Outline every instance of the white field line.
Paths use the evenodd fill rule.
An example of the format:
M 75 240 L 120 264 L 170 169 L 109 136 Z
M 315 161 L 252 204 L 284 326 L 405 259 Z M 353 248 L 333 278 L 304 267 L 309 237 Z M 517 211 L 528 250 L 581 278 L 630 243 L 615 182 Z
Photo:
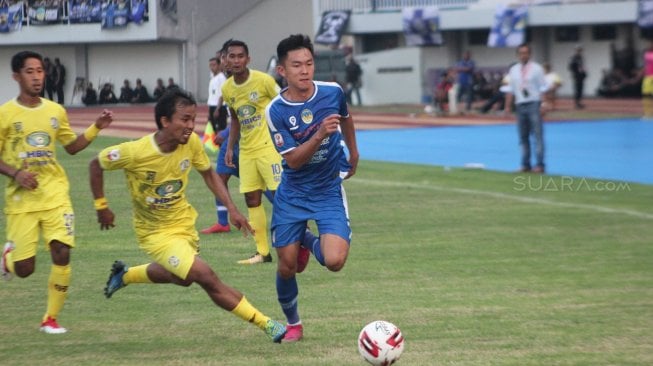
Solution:
M 354 184 L 359 183 L 367 185 L 408 188 L 457 193 L 471 195 L 477 195 L 500 199 L 512 200 L 518 202 L 569 208 L 586 210 L 611 214 L 621 214 L 643 219 L 653 220 L 653 214 L 637 211 L 625 209 L 619 209 L 588 204 L 576 203 L 562 202 L 539 198 L 527 197 L 495 192 L 471 189 L 455 188 L 423 184 L 386 181 L 363 179 L 354 176 L 349 182 Z

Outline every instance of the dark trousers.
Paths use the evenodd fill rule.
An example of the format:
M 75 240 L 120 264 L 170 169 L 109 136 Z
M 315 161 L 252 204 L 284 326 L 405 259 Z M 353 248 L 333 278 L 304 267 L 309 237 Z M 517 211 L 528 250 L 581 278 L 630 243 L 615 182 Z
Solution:
M 57 85 L 56 90 L 57 98 L 57 102 L 62 105 L 64 104 L 64 93 L 63 88 L 64 90 L 63 84 L 59 84 L 61 85 Z
M 574 81 L 574 100 L 576 105 L 580 105 L 583 96 L 584 82 L 584 78 L 575 78 Z

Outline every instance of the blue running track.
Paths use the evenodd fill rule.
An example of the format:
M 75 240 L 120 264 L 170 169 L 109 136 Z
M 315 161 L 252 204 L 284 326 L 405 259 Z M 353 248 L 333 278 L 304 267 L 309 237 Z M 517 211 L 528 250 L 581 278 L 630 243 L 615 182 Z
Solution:
M 630 119 L 613 120 L 560 122 L 547 122 L 544 127 L 545 141 L 545 159 L 547 174 L 633 182 L 653 185 L 653 121 L 646 121 Z M 510 172 L 516 171 L 520 165 L 520 152 L 515 124 L 486 126 L 434 127 L 359 131 L 357 135 L 361 159 L 394 162 L 460 167 L 482 165 L 485 169 Z

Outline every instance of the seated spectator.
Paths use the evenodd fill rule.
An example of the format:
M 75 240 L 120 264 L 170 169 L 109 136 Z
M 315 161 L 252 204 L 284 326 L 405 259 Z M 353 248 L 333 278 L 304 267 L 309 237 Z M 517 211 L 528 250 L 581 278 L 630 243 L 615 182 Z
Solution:
M 449 90 L 453 87 L 455 80 L 455 70 L 449 69 L 448 71 L 441 74 L 440 79 L 434 91 L 434 98 L 435 110 L 437 114 L 447 113 L 449 109 Z
M 148 93 L 147 89 L 143 84 L 142 86 L 142 82 L 140 78 L 136 79 L 136 85 L 133 91 L 132 103 L 147 103 L 151 101 L 151 99 Z
M 494 83 L 494 91 L 491 97 L 479 108 L 479 112 L 484 114 L 489 112 L 494 109 L 496 104 L 496 110 L 502 112 L 505 108 L 505 96 L 510 90 L 508 75 L 506 74 L 502 76 L 498 75 L 493 76 L 496 79 L 502 80 L 498 83 Z
M 129 80 L 125 79 L 122 87 L 120 93 L 119 102 L 124 103 L 129 103 L 132 101 L 133 95 L 133 90 L 130 86 L 130 84 Z
M 109 83 L 105 83 L 101 91 L 100 91 L 98 103 L 101 104 L 113 104 L 118 103 L 118 99 L 117 99 L 113 90 L 113 85 Z
M 164 86 L 163 81 L 160 77 L 159 79 L 158 77 L 156 86 L 153 92 L 153 97 L 155 101 L 159 101 L 158 100 L 164 93 L 166 89 L 165 84 Z
M 562 86 L 562 81 L 559 75 L 552 70 L 550 63 L 544 63 L 543 67 L 545 74 L 545 79 L 547 87 L 543 92 L 543 99 L 542 108 L 543 112 L 547 112 L 555 110 L 558 89 Z
M 98 102 L 97 97 L 97 93 L 94 88 L 92 83 L 88 83 L 88 84 L 83 94 L 82 98 L 82 102 L 86 105 L 96 105 Z
M 173 78 L 171 76 L 168 80 L 167 90 L 168 89 L 169 90 L 174 88 L 178 88 L 180 87 L 176 84 L 175 83 Z

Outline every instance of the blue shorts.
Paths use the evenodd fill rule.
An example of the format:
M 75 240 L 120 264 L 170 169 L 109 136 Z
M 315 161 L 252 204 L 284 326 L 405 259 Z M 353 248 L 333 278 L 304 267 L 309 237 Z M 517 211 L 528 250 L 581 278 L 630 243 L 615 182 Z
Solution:
M 285 186 L 280 185 L 275 194 L 271 223 L 272 239 L 272 246 L 276 248 L 283 247 L 302 240 L 309 220 L 315 220 L 319 234 L 333 234 L 341 237 L 350 243 L 352 234 L 348 212 L 347 202 L 344 188 L 340 185 L 340 189 L 318 194 L 300 196 L 293 192 L 289 192 Z
M 238 162 L 239 152 L 239 145 L 237 144 L 234 146 L 233 161 L 236 167 L 235 168 L 229 167 L 225 164 L 225 155 L 226 155 L 228 139 L 225 139 L 222 144 L 219 151 L 217 158 L 216 165 L 216 173 L 221 174 L 229 174 L 234 176 L 239 177 L 239 166 Z

